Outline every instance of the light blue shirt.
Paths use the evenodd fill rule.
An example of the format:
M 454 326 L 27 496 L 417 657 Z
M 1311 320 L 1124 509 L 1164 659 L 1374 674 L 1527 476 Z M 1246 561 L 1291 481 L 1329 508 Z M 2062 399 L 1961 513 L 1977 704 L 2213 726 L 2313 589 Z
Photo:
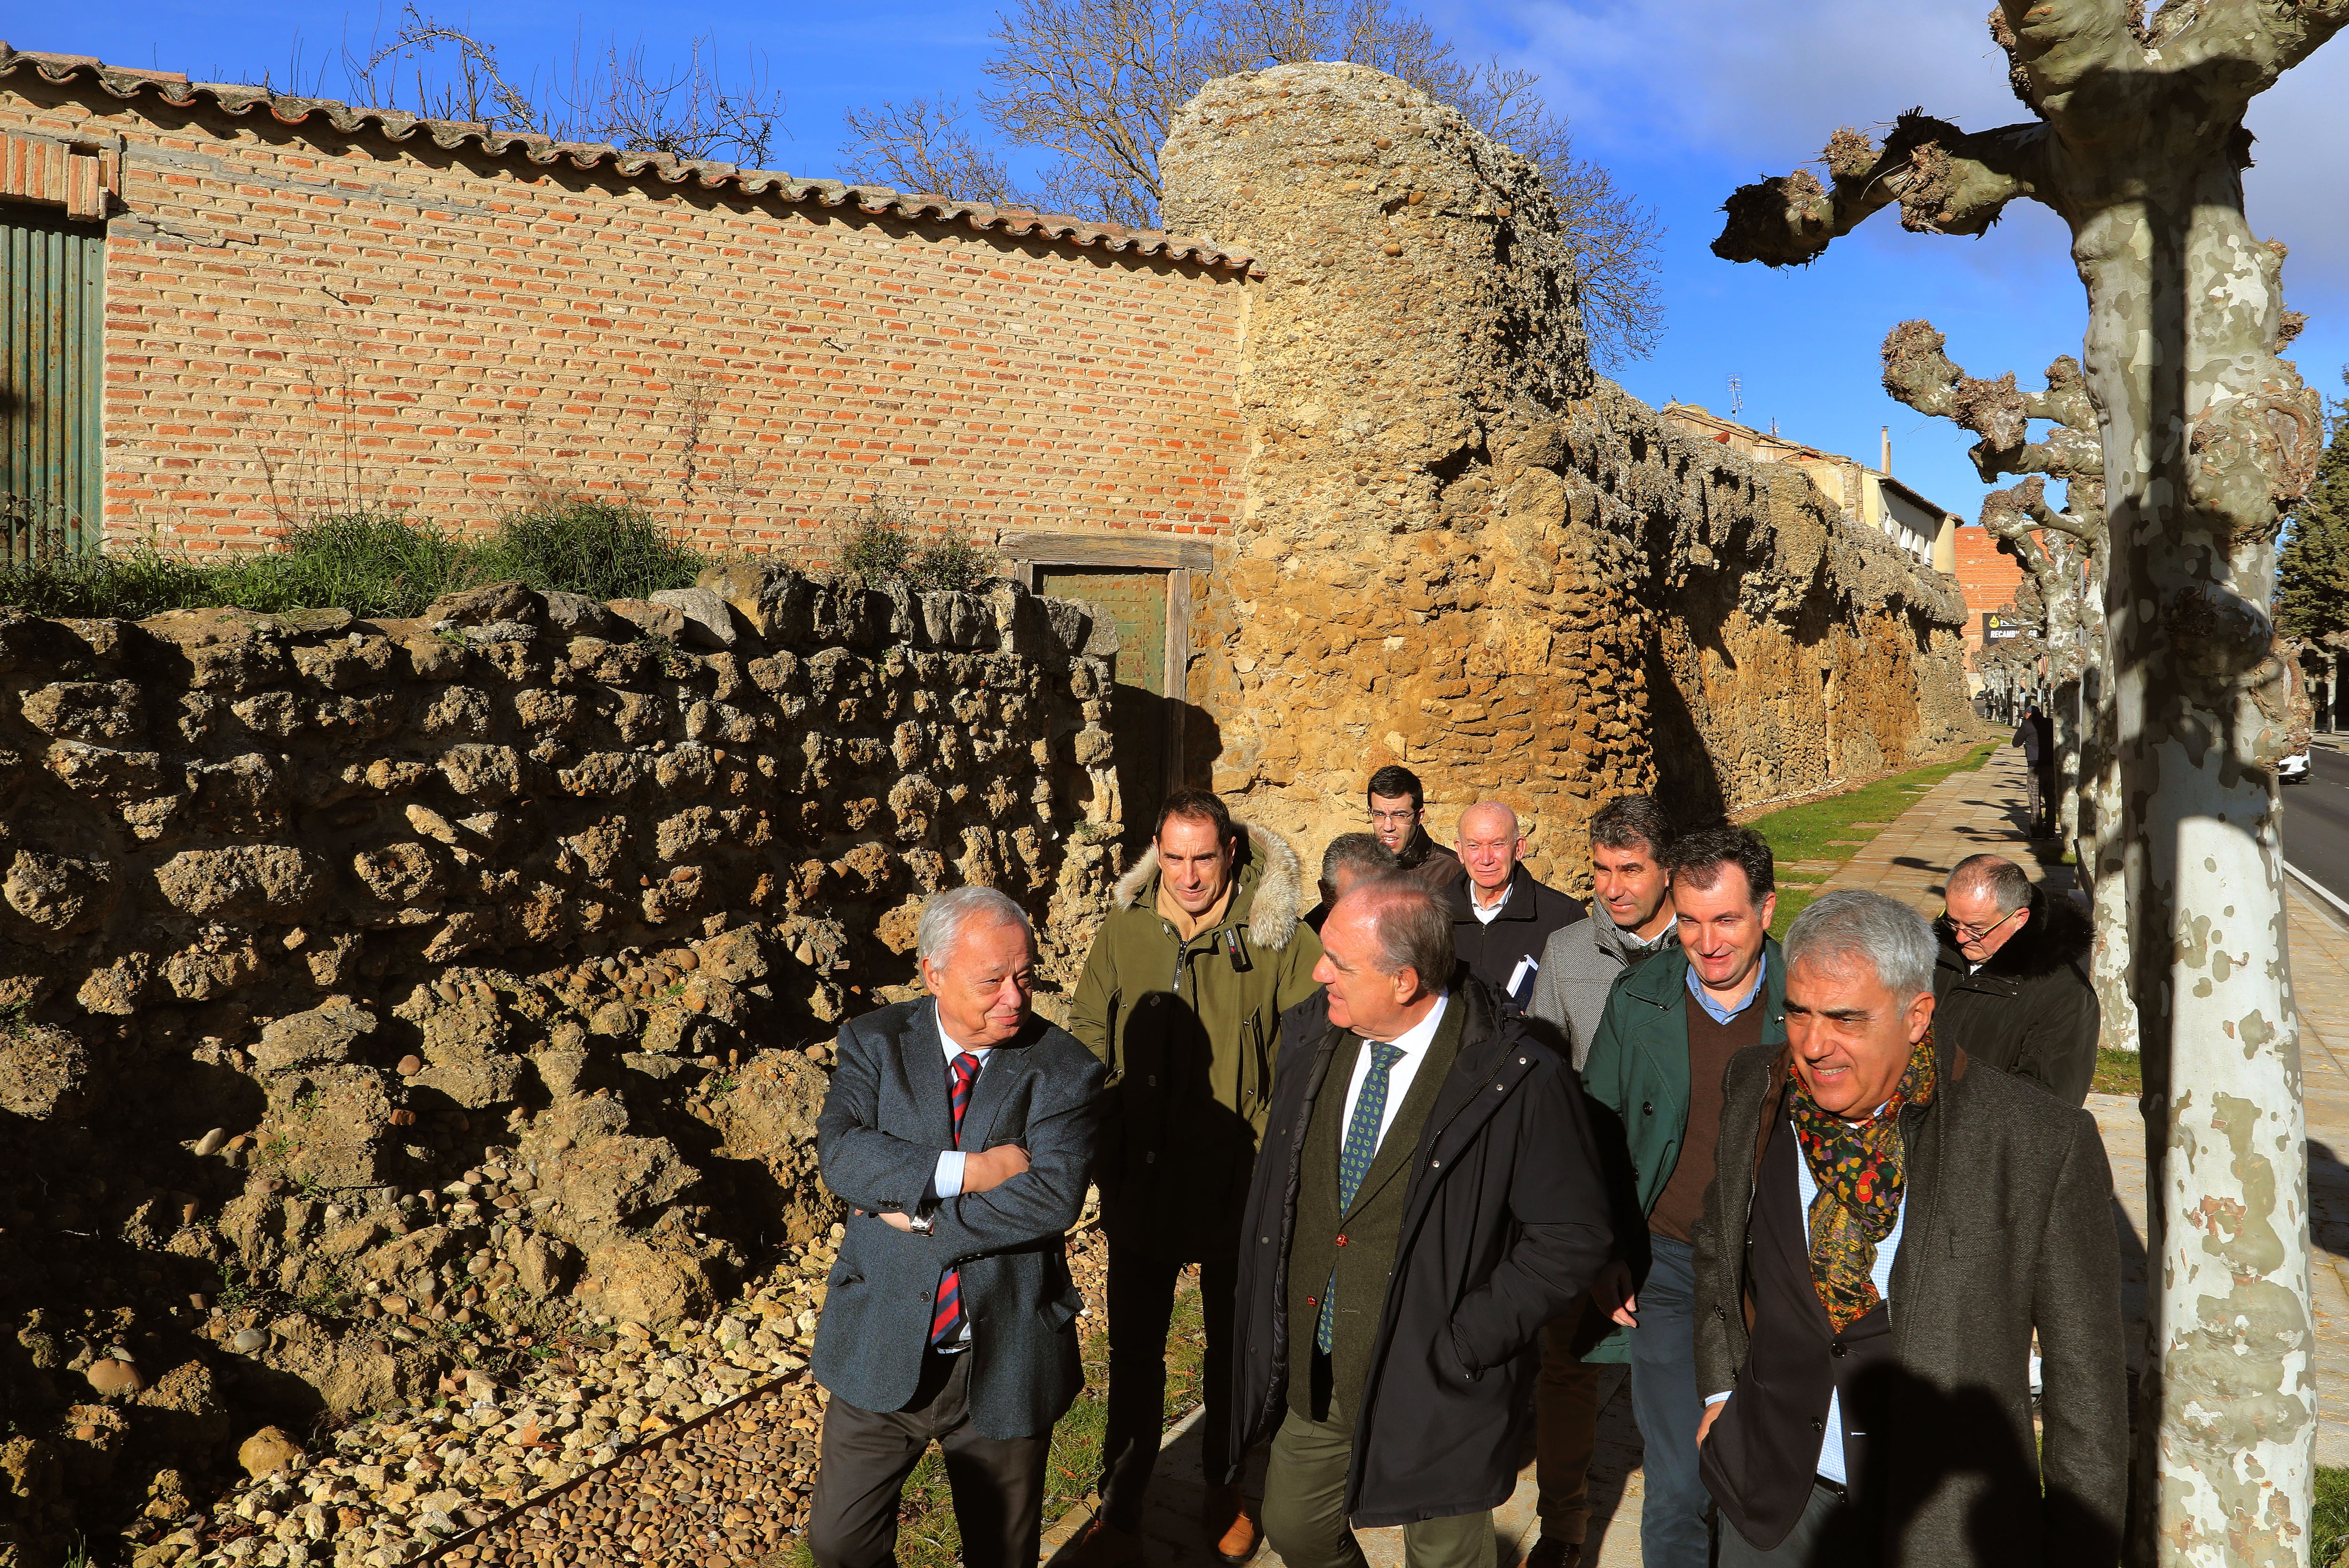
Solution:
M 1704 988 L 1692 963 L 1686 972 L 1686 984 L 1691 995 L 1716 1023 L 1724 1026 L 1750 1007 L 1762 995 L 1767 970 L 1767 954 L 1765 950 L 1756 966 L 1751 989 L 1738 1004 L 1732 1007 L 1723 1007 Z
M 1815 1473 L 1841 1484 L 1847 1483 L 1844 1432 L 1839 1406 L 1839 1393 L 1832 1392 Z M 1904 1183 L 1891 1232 L 1878 1243 L 1870 1280 L 1889 1312 L 1889 1284 L 1905 1223 L 1906 1187 Z M 1798 1202 L 1804 1234 L 1808 1235 L 1808 1211 L 1819 1190 L 1807 1161 L 1797 1150 Z M 1707 1405 L 1717 1404 L 1731 1398 L 1727 1391 L 1709 1398 Z

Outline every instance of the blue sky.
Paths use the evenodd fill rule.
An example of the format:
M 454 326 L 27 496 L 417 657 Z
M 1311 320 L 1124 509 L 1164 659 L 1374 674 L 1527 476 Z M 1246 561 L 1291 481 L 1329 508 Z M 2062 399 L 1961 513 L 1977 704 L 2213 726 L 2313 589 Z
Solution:
M 2085 304 L 2059 222 L 2024 202 L 1981 241 L 1910 236 L 1882 213 L 1807 270 L 1779 272 L 1721 263 L 1709 253 L 1720 202 L 1736 184 L 1813 158 L 1837 125 L 1880 126 L 1913 105 L 1976 129 L 2021 119 L 1982 24 L 1986 0 L 1817 0 L 1806 6 L 1754 5 L 1747 0 L 1439 0 L 1427 13 L 1466 53 L 1538 71 L 1553 107 L 1568 117 L 1581 154 L 1605 163 L 1662 217 L 1666 331 L 1656 355 L 1616 372 L 1632 393 L 1658 405 L 1673 396 L 1727 413 L 1729 377 L 1740 377 L 1746 421 L 1873 461 L 1879 426 L 1891 425 L 1895 473 L 1971 520 L 1982 496 L 1957 432 L 1887 399 L 1878 386 L 1878 346 L 1892 324 L 1921 315 L 1949 335 L 1951 356 L 1979 376 L 2015 369 L 2029 387 L 2055 355 L 2078 352 Z M 854 5 L 676 0 L 654 12 L 605 0 L 550 4 L 426 6 L 428 13 L 496 43 L 509 68 L 568 57 L 576 41 L 642 40 L 656 61 L 703 32 L 716 36 L 730 65 L 755 48 L 789 99 L 778 163 L 795 173 L 831 174 L 844 107 L 940 92 L 968 99 L 979 83 L 996 7 L 983 0 L 869 0 Z M 2260 163 L 2246 179 L 2253 224 L 2292 246 L 2286 295 L 2313 320 L 2292 352 L 2308 381 L 2336 396 L 2349 352 L 2349 218 L 2338 188 L 2336 106 L 2349 90 L 2349 40 L 2334 44 L 2253 108 Z M 220 77 L 285 77 L 297 48 L 310 61 L 397 21 L 397 5 L 338 13 L 291 0 L 115 0 L 100 24 L 6 23 L 10 43 Z

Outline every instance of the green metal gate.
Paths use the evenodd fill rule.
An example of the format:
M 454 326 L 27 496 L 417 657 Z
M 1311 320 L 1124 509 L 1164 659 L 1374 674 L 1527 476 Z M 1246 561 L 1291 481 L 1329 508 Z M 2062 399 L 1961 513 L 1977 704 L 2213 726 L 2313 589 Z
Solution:
M 102 521 L 100 401 L 103 331 L 102 306 L 104 225 L 67 221 L 57 209 L 0 201 L 0 560 L 11 562 L 99 547 Z

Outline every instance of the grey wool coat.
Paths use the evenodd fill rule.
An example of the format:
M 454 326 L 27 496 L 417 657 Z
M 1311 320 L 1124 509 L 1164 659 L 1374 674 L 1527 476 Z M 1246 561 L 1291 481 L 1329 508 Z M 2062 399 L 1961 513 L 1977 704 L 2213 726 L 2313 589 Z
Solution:
M 1668 923 L 1657 943 L 1644 944 L 1615 924 L 1603 903 L 1594 898 L 1588 905 L 1588 917 L 1557 931 L 1547 942 L 1526 1013 L 1556 1029 L 1557 1037 L 1548 1042 L 1569 1057 L 1578 1072 L 1585 1065 L 1615 982 L 1630 968 L 1677 943 L 1674 928 Z
M 1881 1561 L 1909 1568 L 1992 1564 L 2004 1568 L 2098 1568 L 2117 1563 L 2128 1480 L 2128 1438 L 2119 1256 L 2107 1161 L 2092 1115 L 1939 1043 L 1940 1087 L 1929 1108 L 1905 1112 L 1906 1211 L 1889 1295 L 1893 1346 L 1879 1426 L 1870 1437 L 1867 1507 L 1880 1510 Z M 1695 1243 L 1695 1344 L 1699 1388 L 1706 1395 L 1736 1388 L 1749 1348 L 1748 1228 L 1765 1133 L 1781 1119 L 1789 1057 L 1784 1045 L 1741 1050 L 1727 1066 L 1716 1168 Z M 2034 1438 L 2028 1365 L 2035 1327 L 2043 1363 L 2043 1437 Z
M 972 1326 L 970 1407 L 973 1424 L 988 1438 L 1033 1437 L 1048 1432 L 1082 1387 L 1075 1320 L 1083 1302 L 1067 1270 L 1065 1232 L 1079 1217 L 1088 1188 L 1105 1099 L 1103 1067 L 1071 1036 L 1042 1022 L 989 1055 L 965 1112 L 963 1150 L 974 1152 L 1014 1142 L 1027 1150 L 1030 1170 L 984 1193 L 962 1195 L 931 1205 L 928 1234 L 902 1233 L 877 1217 L 885 1211 L 921 1212 L 941 1152 L 954 1148 L 949 1091 L 935 1002 L 926 999 L 885 1007 L 846 1024 L 838 1038 L 837 1063 L 818 1125 L 820 1170 L 826 1187 L 854 1209 L 829 1283 L 812 1355 L 813 1376 L 835 1396 L 868 1411 L 897 1411 L 916 1394 L 942 1271 L 959 1266 L 961 1297 Z

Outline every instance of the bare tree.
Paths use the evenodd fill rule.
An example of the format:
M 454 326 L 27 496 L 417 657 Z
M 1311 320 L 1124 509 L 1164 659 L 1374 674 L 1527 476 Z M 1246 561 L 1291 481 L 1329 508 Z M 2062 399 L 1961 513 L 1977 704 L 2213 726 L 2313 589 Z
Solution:
M 2116 747 L 2118 719 L 2101 614 L 2108 572 L 2108 532 L 2103 498 L 2103 451 L 2081 366 L 2068 355 L 2048 366 L 2043 392 L 2024 394 L 2012 372 L 1991 382 L 1971 377 L 1947 358 L 1945 338 L 1926 321 L 1909 321 L 1894 327 L 1883 345 L 1884 383 L 1889 395 L 1923 413 L 1949 419 L 1979 437 L 1970 454 L 1983 481 L 2023 474 L 2023 482 L 1987 496 L 1980 521 L 2026 569 L 2046 609 L 2060 838 L 2074 846 L 2076 872 L 2096 912 L 2092 977 L 2100 1001 L 2100 1047 L 2135 1051 L 2139 1046 L 2131 985 L 2127 886 L 2122 862 L 2127 843 L 2120 807 Z M 2046 500 L 2045 480 L 2064 486 L 2064 505 L 2055 508 Z M 2046 421 L 2050 428 L 2034 438 L 2031 422 Z
M 645 44 L 608 39 L 597 52 L 575 46 L 568 69 L 549 68 L 517 81 L 502 65 L 495 46 L 462 29 L 439 22 L 409 0 L 389 38 L 372 38 L 364 50 L 344 48 L 344 96 L 365 106 L 486 125 L 492 129 L 697 160 L 720 160 L 753 167 L 766 165 L 781 126 L 783 95 L 768 86 L 754 57 L 740 88 L 730 85 L 714 62 L 714 42 L 708 35 L 691 40 L 686 65 L 664 75 L 647 67 Z
M 1617 188 L 1604 167 L 1575 157 L 1565 122 L 1548 110 L 1533 73 L 1463 61 L 1423 17 L 1395 10 L 1392 0 L 1017 0 L 999 17 L 980 109 L 1004 142 L 1047 157 L 1031 188 L 1015 188 L 1001 158 L 969 137 L 955 106 L 929 99 L 848 111 L 843 175 L 968 199 L 1024 205 L 1147 229 L 1159 223 L 1159 153 L 1174 114 L 1210 79 L 1301 60 L 1341 60 L 1383 70 L 1458 108 L 1472 123 L 1542 167 L 1576 254 L 1587 328 L 1595 359 L 1610 366 L 1651 353 L 1661 329 L 1656 272 L 1661 229 L 1653 211 Z
M 2279 510 L 2305 490 L 2324 438 L 2319 400 L 2278 353 L 2287 324 L 2279 285 L 2283 249 L 2252 233 L 2241 203 L 2249 104 L 2349 22 L 2349 0 L 2168 0 L 2148 17 L 2137 0 L 2001 0 L 1990 22 L 2029 120 L 1976 134 L 1916 112 L 1900 117 L 1882 147 L 1847 128 L 1826 149 L 1826 183 L 1805 170 L 1733 192 L 1715 253 L 1729 260 L 1799 264 L 1888 205 L 1916 232 L 1979 234 L 2018 196 L 2043 201 L 2067 222 L 2088 301 L 2084 382 L 2099 418 L 2110 554 L 2105 614 L 2120 725 L 2116 742 L 2135 995 L 2144 1054 L 2150 1209 L 2147 1375 L 2140 1387 L 2129 1550 L 2137 1563 L 2299 1564 L 2308 1553 L 2315 1420 L 2302 1104 L 2286 945 L 2274 767 L 2291 740 L 2291 682 L 2269 613 Z
M 850 108 L 843 115 L 853 145 L 860 150 L 855 168 L 844 176 L 853 182 L 883 184 L 905 191 L 952 196 L 958 200 L 1006 206 L 1031 205 L 1019 192 L 1000 154 L 974 139 L 965 128 L 962 107 L 951 98 L 916 98 L 903 102 L 886 101 L 874 108 Z

